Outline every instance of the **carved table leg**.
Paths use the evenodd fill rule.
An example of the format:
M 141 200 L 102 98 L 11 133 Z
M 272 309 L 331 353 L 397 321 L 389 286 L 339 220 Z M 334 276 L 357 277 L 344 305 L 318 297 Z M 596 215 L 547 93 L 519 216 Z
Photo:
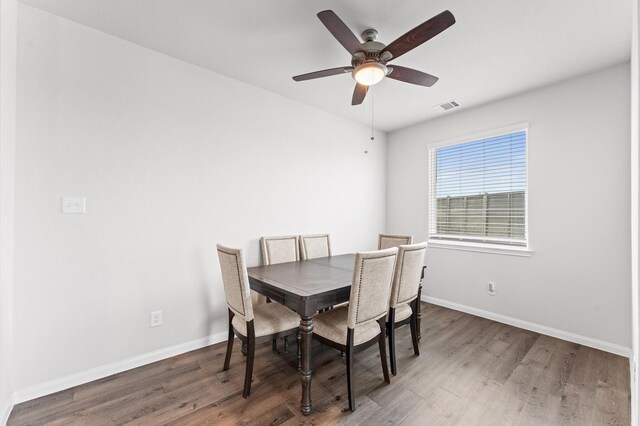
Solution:
M 277 339 L 273 339 L 272 342 L 272 350 L 273 352 L 277 352 Z M 272 303 L 271 299 L 267 297 L 266 299 L 266 303 Z
M 297 360 L 297 370 L 301 372 L 301 335 L 299 330 L 296 334 L 296 340 Z
M 301 383 L 302 391 L 301 406 L 300 406 L 302 413 L 306 416 L 310 414 L 312 409 L 311 392 L 311 381 L 312 377 L 311 362 L 312 339 L 313 325 L 312 316 L 302 316 L 300 324 L 301 346 Z

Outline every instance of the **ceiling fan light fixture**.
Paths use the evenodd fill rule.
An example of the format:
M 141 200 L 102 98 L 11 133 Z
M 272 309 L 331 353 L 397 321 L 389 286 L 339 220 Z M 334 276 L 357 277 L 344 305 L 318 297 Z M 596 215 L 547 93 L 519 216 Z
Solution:
M 358 66 L 352 71 L 352 75 L 355 80 L 359 83 L 368 86 L 374 85 L 381 81 L 387 74 L 388 70 L 386 66 L 380 63 L 374 62 L 368 62 L 362 64 Z

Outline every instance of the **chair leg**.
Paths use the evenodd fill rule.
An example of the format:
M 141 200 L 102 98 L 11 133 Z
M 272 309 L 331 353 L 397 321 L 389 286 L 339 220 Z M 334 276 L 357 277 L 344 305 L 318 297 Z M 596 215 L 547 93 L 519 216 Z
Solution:
M 415 356 L 420 356 L 419 348 L 418 327 L 417 325 L 418 321 L 416 309 L 417 305 L 416 307 L 414 303 L 414 308 L 410 319 L 410 323 L 412 342 Z
M 421 339 L 421 324 L 422 314 L 421 312 L 422 308 L 421 303 L 422 281 L 425 272 L 426 266 L 423 266 L 421 279 L 418 291 L 416 306 L 416 316 L 417 340 L 420 341 Z
M 348 329 L 347 339 L 346 356 L 347 378 L 349 409 L 354 413 L 356 406 L 355 395 L 353 387 L 353 363 L 354 349 L 353 345 L 354 331 L 353 329 Z
M 389 313 L 389 320 L 386 327 L 388 336 L 389 350 L 390 361 L 391 367 L 391 372 L 393 376 L 397 375 L 396 353 L 395 346 L 395 308 L 390 308 Z
M 288 337 L 285 336 L 283 339 L 284 341 L 284 353 L 287 354 L 289 353 L 288 344 Z
M 384 329 L 385 331 L 385 321 L 384 317 L 378 320 L 380 326 L 379 345 L 380 355 L 383 371 L 384 379 L 386 383 L 390 383 L 390 379 L 387 361 Z
M 234 316 L 233 312 L 229 308 L 229 321 L 228 340 L 227 349 L 223 369 L 225 371 L 229 369 L 233 346 L 234 338 L 234 334 L 232 324 L 232 320 Z
M 253 368 L 255 351 L 255 334 L 253 324 L 253 320 L 247 323 L 248 327 L 247 346 L 247 355 L 245 377 L 243 394 L 243 398 L 247 398 L 250 394 Z
M 234 339 L 234 335 L 233 330 L 231 324 L 229 324 L 229 330 L 228 341 L 225 359 L 223 369 L 225 371 L 229 369 L 231 356 L 232 354 Z

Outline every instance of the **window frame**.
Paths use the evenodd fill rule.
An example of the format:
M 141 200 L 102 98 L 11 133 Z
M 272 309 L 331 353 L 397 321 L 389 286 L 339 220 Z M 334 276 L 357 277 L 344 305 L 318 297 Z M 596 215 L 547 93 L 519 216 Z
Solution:
M 516 124 L 465 135 L 455 138 L 426 143 L 428 169 L 427 178 L 428 182 L 427 207 L 428 216 L 427 220 L 428 240 L 430 247 L 448 249 L 520 256 L 530 256 L 532 253 L 530 245 L 529 226 L 529 122 L 522 122 Z M 515 244 L 513 240 L 494 238 L 467 236 L 439 235 L 433 232 L 437 224 L 437 202 L 436 179 L 437 167 L 430 167 L 436 163 L 435 157 L 437 149 L 445 147 L 478 141 L 484 139 L 501 136 L 522 131 L 525 132 L 525 189 L 524 200 L 525 206 L 524 229 L 524 244 Z

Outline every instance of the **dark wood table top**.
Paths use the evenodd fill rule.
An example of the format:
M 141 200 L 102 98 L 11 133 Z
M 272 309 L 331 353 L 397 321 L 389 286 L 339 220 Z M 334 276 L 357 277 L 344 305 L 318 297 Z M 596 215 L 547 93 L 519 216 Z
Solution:
M 275 301 L 291 308 L 303 316 L 311 315 L 318 310 L 348 301 L 351 287 L 355 258 L 355 254 L 344 254 L 324 258 L 320 258 L 302 261 L 282 263 L 273 265 L 251 267 L 247 269 L 251 288 Z

